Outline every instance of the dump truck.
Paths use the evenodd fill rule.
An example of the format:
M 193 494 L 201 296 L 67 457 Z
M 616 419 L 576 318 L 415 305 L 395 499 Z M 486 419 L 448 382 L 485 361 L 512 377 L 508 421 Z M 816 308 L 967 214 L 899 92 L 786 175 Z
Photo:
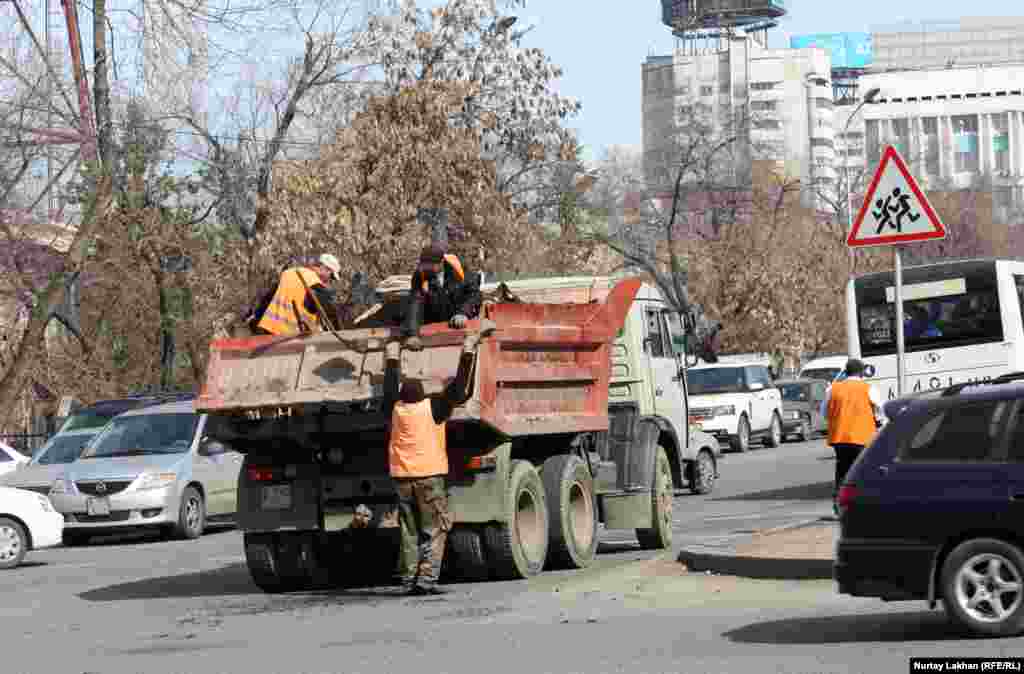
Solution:
M 583 277 L 512 282 L 499 286 L 496 301 L 485 301 L 480 318 L 457 330 L 438 323 L 422 327 L 422 350 L 400 350 L 400 379 L 421 379 L 428 395 L 440 392 L 455 374 L 465 336 L 490 320 L 494 329 L 480 340 L 467 399 L 448 421 L 449 505 L 453 518 L 443 576 L 470 581 L 525 578 L 549 568 L 584 568 L 594 560 L 601 530 L 632 529 L 642 549 L 671 548 L 675 490 L 710 493 L 717 478 L 721 449 L 714 438 L 689 425 L 686 389 L 686 320 L 667 306 L 655 288 L 636 279 Z M 390 417 L 385 398 L 385 350 L 401 344 L 400 330 L 393 320 L 369 321 L 348 330 L 284 339 L 264 336 L 213 341 L 206 381 L 194 407 L 210 415 L 208 441 L 222 443 L 245 455 L 239 476 L 237 521 L 244 534 L 245 557 L 255 584 L 268 593 L 330 586 L 383 584 L 393 579 L 398 567 L 397 494 L 389 477 L 387 443 Z

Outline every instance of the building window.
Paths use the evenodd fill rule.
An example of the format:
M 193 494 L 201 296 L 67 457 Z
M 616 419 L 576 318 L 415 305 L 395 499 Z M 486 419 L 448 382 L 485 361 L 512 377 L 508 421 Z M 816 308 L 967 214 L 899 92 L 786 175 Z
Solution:
M 894 137 L 894 144 L 898 152 L 904 157 L 909 159 L 911 150 L 909 140 L 910 136 L 909 131 L 909 119 L 892 119 L 892 126 Z
M 815 106 L 819 108 L 832 110 L 834 106 L 833 102 L 830 98 L 819 97 L 814 99 Z
M 843 139 L 849 141 L 857 141 L 862 140 L 864 136 L 863 132 L 857 131 L 850 131 L 843 134 L 840 134 Z
M 922 124 L 923 140 L 923 151 L 925 166 L 925 171 L 927 175 L 936 176 L 940 175 L 940 147 L 938 131 L 938 120 L 934 117 L 926 117 L 921 120 Z
M 777 101 L 771 100 L 773 101 L 752 101 L 750 105 L 753 111 L 775 111 L 777 108 Z
M 750 84 L 750 89 L 757 91 L 765 91 L 774 89 L 780 83 L 772 82 L 754 82 Z
M 868 165 L 876 165 L 879 163 L 881 150 L 880 146 L 879 125 L 878 120 L 866 120 L 865 125 L 867 161 Z
M 978 119 L 977 115 L 952 116 L 954 153 L 954 168 L 957 173 L 977 173 L 979 169 L 978 138 Z
M 754 128 L 761 129 L 771 129 L 776 130 L 781 128 L 781 123 L 777 120 L 753 120 L 752 125 L 753 123 Z
M 708 85 L 701 85 L 700 92 L 701 96 L 713 96 L 713 87 Z
M 992 138 L 994 161 L 994 170 L 998 172 L 1009 172 L 1009 150 L 1008 117 L 1007 113 L 992 114 Z
M 813 138 L 812 137 L 811 142 L 812 147 L 823 147 L 834 148 L 834 143 L 831 139 Z

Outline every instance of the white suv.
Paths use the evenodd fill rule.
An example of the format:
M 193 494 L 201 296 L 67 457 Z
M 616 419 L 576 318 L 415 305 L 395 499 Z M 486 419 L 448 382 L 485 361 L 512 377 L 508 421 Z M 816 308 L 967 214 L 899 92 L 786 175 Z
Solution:
M 765 364 L 740 362 L 698 366 L 687 370 L 691 421 L 703 430 L 728 443 L 734 451 L 743 452 L 748 449 L 751 438 L 760 436 L 767 447 L 776 447 L 781 443 L 782 435 L 781 413 L 782 409 L 781 394 L 773 382 Z

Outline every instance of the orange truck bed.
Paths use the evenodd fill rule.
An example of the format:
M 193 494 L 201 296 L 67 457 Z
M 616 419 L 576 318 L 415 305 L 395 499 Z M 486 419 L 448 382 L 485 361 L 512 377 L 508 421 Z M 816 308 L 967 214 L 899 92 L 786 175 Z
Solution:
M 606 430 L 611 346 L 641 285 L 640 279 L 625 279 L 608 289 L 588 290 L 589 303 L 569 303 L 565 299 L 581 299 L 579 290 L 523 293 L 528 301 L 484 305 L 483 316 L 495 322 L 496 330 L 481 340 L 470 399 L 455 412 L 453 419 L 480 422 L 507 436 Z M 400 339 L 398 328 L 372 328 L 319 334 L 269 346 L 272 336 L 213 341 L 205 385 L 194 405 L 197 411 L 216 415 L 288 415 L 312 413 L 322 410 L 369 409 L 383 394 L 385 344 Z M 443 324 L 425 325 L 421 332 L 424 348 L 420 351 L 401 350 L 401 378 L 421 378 L 428 394 L 440 391 L 455 374 L 465 335 L 478 329 L 479 321 L 470 321 L 466 328 L 458 331 Z

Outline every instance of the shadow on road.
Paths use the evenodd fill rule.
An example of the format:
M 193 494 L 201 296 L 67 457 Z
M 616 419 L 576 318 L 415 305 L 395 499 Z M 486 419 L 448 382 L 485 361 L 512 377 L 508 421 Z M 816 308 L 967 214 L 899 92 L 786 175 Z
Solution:
M 810 501 L 831 500 L 833 492 L 833 481 L 828 481 L 804 485 L 800 485 L 777 489 L 746 493 L 734 496 L 714 498 L 711 501 L 751 501 L 774 500 L 805 500 Z
M 144 530 L 119 533 L 97 535 L 91 538 L 88 543 L 81 543 L 71 546 L 76 548 L 91 547 L 107 547 L 132 544 L 149 544 L 173 542 L 169 540 L 161 532 Z M 234 524 L 214 524 L 210 523 L 203 534 L 204 538 L 236 530 Z
M 87 601 L 100 602 L 170 598 L 188 598 L 251 594 L 260 592 L 252 582 L 245 563 L 235 563 L 217 569 L 173 576 L 157 577 L 112 585 L 87 591 L 79 594 L 79 598 Z
M 897 613 L 865 614 L 790 619 L 751 624 L 722 634 L 732 642 L 759 644 L 782 644 L 799 645 L 874 642 L 897 642 L 959 640 L 974 638 L 952 624 L 943 612 L 914 611 Z

